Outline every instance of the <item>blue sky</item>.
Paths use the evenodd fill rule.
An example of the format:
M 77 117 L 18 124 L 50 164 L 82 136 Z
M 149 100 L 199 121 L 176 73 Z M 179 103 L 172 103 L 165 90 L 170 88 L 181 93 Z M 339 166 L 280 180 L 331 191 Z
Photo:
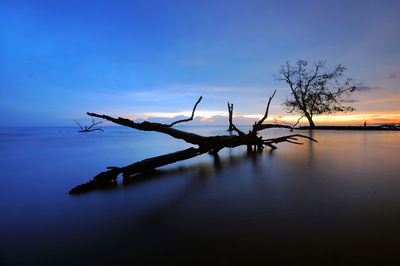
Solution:
M 348 67 L 347 74 L 366 88 L 354 95 L 355 105 L 359 113 L 400 113 L 400 17 L 400 1 L 158 1 L 35 1 L 1 0 L 0 5 L 0 112 L 0 126 L 30 126 L 73 125 L 72 119 L 84 119 L 86 111 L 133 117 L 144 117 L 187 113 L 201 94 L 204 98 L 198 109 L 205 115 L 226 113 L 226 100 L 235 102 L 235 114 L 240 115 L 263 113 L 267 97 L 278 89 L 271 111 L 275 114 L 285 114 L 281 103 L 289 93 L 286 85 L 275 81 L 273 76 L 284 62 L 299 59 L 314 61 L 326 59 L 331 67 L 339 63 Z

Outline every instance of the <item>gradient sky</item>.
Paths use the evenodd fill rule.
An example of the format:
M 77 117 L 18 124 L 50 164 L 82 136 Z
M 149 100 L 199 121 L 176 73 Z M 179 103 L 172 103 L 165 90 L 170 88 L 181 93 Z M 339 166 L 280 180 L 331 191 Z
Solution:
M 330 68 L 340 63 L 348 68 L 347 75 L 360 84 L 360 90 L 353 95 L 353 106 L 358 110 L 343 118 L 339 113 L 338 120 L 360 123 L 364 120 L 390 122 L 400 122 L 400 1 L 215 1 L 81 1 L 35 1 L 1 0 L 0 5 L 0 113 L 0 126 L 38 126 L 73 125 L 72 119 L 85 119 L 87 111 L 134 118 L 170 117 L 189 113 L 194 103 L 201 94 L 204 98 L 198 108 L 198 115 L 217 121 L 216 115 L 226 115 L 226 100 L 235 103 L 235 115 L 250 117 L 263 113 L 268 96 L 278 89 L 271 108 L 272 116 L 287 115 L 281 104 L 289 94 L 286 84 L 275 81 L 273 75 L 278 73 L 280 66 L 287 60 L 305 59 L 311 62 L 326 59 Z M 319 121 L 334 121 L 325 117 Z

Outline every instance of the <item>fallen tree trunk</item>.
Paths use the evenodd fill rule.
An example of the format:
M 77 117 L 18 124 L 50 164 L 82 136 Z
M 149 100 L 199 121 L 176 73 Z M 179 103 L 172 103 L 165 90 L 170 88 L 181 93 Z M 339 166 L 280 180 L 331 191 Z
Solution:
M 136 174 L 145 172 L 154 169 L 158 167 L 163 166 L 174 163 L 178 161 L 186 160 L 207 152 L 208 151 L 197 148 L 197 149 L 192 147 L 185 150 L 180 151 L 164 155 L 146 159 L 132 164 L 124 167 L 107 167 L 109 170 L 100 173 L 93 178 L 93 180 L 78 186 L 70 190 L 69 194 L 75 194 L 91 190 L 95 188 L 96 184 L 101 185 L 106 185 L 116 180 L 121 173 L 125 179 L 125 177 L 130 177 Z
M 152 123 L 145 121 L 140 123 L 136 123 L 128 119 L 122 118 L 115 118 L 105 115 L 101 115 L 94 113 L 86 113 L 90 116 L 105 119 L 120 125 L 130 127 L 138 130 L 159 132 L 198 146 L 197 148 L 192 147 L 188 149 L 155 157 L 140 161 L 124 167 L 108 167 L 108 171 L 102 172 L 94 177 L 91 181 L 75 187 L 69 191 L 70 195 L 88 191 L 115 182 L 121 173 L 124 177 L 130 177 L 137 174 L 146 172 L 156 168 L 180 161 L 192 158 L 205 153 L 217 155 L 218 151 L 224 148 L 233 148 L 239 146 L 246 145 L 249 150 L 262 149 L 266 146 L 276 150 L 275 144 L 282 142 L 287 142 L 295 144 L 303 144 L 298 142 L 298 138 L 304 138 L 316 141 L 310 137 L 298 134 L 294 134 L 277 138 L 265 139 L 257 135 L 259 131 L 272 126 L 262 124 L 268 116 L 268 112 L 271 100 L 275 94 L 275 92 L 269 99 L 264 117 L 259 121 L 254 124 L 252 129 L 246 134 L 240 130 L 230 121 L 230 125 L 232 125 L 232 130 L 238 133 L 238 135 L 209 136 L 209 137 L 199 135 L 172 128 L 172 126 L 182 122 L 187 122 L 193 119 L 195 110 L 202 97 L 197 101 L 193 109 L 192 116 L 188 119 L 179 120 L 171 124 Z M 285 128 L 292 128 L 287 126 L 281 126 Z

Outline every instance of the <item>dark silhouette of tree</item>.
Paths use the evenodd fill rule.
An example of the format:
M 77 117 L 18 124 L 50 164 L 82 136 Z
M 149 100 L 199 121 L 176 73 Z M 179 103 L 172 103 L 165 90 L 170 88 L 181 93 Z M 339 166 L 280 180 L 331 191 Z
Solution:
M 283 103 L 289 113 L 295 112 L 299 113 L 308 119 L 310 128 L 316 128 L 312 118 L 316 115 L 327 114 L 338 112 L 353 111 L 354 107 L 342 105 L 343 98 L 356 90 L 355 86 L 351 85 L 351 79 L 342 80 L 346 68 L 340 64 L 332 71 L 327 70 L 326 66 L 326 61 L 320 61 L 314 64 L 310 67 L 307 61 L 299 60 L 294 65 L 290 65 L 289 62 L 282 66 L 276 79 L 280 81 L 284 81 L 289 85 L 291 92 L 291 97 Z
M 117 178 L 121 174 L 126 179 L 162 166 L 195 157 L 205 153 L 209 153 L 217 157 L 217 153 L 224 148 L 232 148 L 244 145 L 247 146 L 248 151 L 261 150 L 265 147 L 269 147 L 272 149 L 276 149 L 275 143 L 287 142 L 295 144 L 303 144 L 298 142 L 299 138 L 309 139 L 315 141 L 313 138 L 298 134 L 287 135 L 282 137 L 266 139 L 257 135 L 261 130 L 277 126 L 263 123 L 267 118 L 270 103 L 275 93 L 269 98 L 265 114 L 262 119 L 255 123 L 250 131 L 246 134 L 235 126 L 233 122 L 231 123 L 233 131 L 238 135 L 229 135 L 203 136 L 173 128 L 177 123 L 186 122 L 193 120 L 195 109 L 203 97 L 199 98 L 194 107 L 190 118 L 177 121 L 170 124 L 165 124 L 149 122 L 145 121 L 140 123 L 124 118 L 114 118 L 106 115 L 102 115 L 94 113 L 86 113 L 90 116 L 104 119 L 120 125 L 143 131 L 151 131 L 163 133 L 175 138 L 197 146 L 183 150 L 143 160 L 124 167 L 108 167 L 108 170 L 100 173 L 94 177 L 91 181 L 77 186 L 69 191 L 70 194 L 75 194 L 95 189 L 98 187 L 115 183 Z M 280 127 L 293 128 L 289 126 L 279 126 Z

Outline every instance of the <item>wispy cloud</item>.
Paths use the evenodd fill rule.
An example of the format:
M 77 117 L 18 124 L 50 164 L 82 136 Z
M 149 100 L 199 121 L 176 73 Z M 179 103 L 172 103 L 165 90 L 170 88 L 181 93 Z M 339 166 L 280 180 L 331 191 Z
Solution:
M 395 71 L 388 74 L 387 78 L 392 80 L 395 79 L 400 78 L 400 69 L 399 71 Z
M 362 92 L 372 91 L 379 90 L 383 90 L 383 88 L 378 86 L 373 86 L 361 85 L 363 86 L 358 86 L 357 85 L 356 90 Z
M 366 100 L 359 101 L 360 104 L 369 104 L 382 103 L 386 103 L 399 102 L 400 104 L 400 94 L 398 95 L 394 95 L 392 96 L 379 98 Z
M 347 103 L 354 103 L 359 102 L 359 100 L 351 99 L 346 99 L 342 100 L 342 102 Z

